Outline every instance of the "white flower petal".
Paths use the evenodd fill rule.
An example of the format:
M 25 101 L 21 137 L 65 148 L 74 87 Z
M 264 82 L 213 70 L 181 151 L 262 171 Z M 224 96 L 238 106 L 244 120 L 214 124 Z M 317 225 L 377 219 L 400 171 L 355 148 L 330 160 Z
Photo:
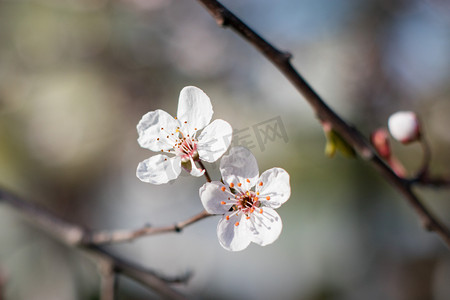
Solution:
M 170 114 L 162 110 L 156 110 L 147 113 L 142 117 L 137 126 L 137 130 L 139 135 L 138 142 L 140 146 L 157 152 L 162 150 L 167 151 L 173 149 L 174 144 L 173 140 L 176 133 L 176 129 L 180 126 L 178 120 L 174 119 Z
M 290 179 L 289 175 L 284 169 L 280 168 L 272 168 L 262 173 L 256 185 L 256 192 L 259 192 L 259 197 L 260 201 L 264 206 L 268 206 L 274 208 L 278 208 L 285 202 L 289 199 L 291 193 L 290 182 L 289 184 Z M 269 200 L 266 199 L 270 196 Z
M 205 128 L 202 132 L 198 138 L 198 146 L 197 150 L 199 154 L 200 159 L 204 161 L 210 162 L 214 162 L 222 156 L 227 150 L 231 142 L 232 134 L 232 128 L 230 124 L 225 121 L 219 119 L 214 121 Z
M 198 177 L 202 176 L 205 172 L 205 170 L 203 169 L 198 168 L 195 163 L 192 157 L 189 157 L 190 161 L 190 163 L 191 169 L 187 171 L 193 176 Z
M 245 220 L 244 214 L 240 214 L 239 216 L 234 215 L 230 216 L 229 221 L 224 216 L 219 222 L 217 228 L 217 232 L 220 244 L 226 249 L 232 251 L 240 251 L 246 248 L 250 244 L 252 236 L 247 226 L 247 222 L 243 221 Z
M 224 214 L 228 212 L 233 203 L 228 199 L 231 195 L 229 190 L 227 189 L 225 185 L 220 182 L 214 181 L 210 183 L 208 181 L 200 188 L 199 193 L 201 201 L 206 211 L 211 214 Z M 223 200 L 226 204 L 220 204 Z M 225 191 L 221 190 L 225 187 Z
M 136 173 L 137 177 L 142 181 L 154 184 L 163 184 L 178 177 L 181 171 L 181 159 L 177 156 L 169 158 L 165 155 L 156 155 L 139 163 Z
M 213 113 L 212 105 L 208 96 L 200 89 L 196 87 L 192 86 L 187 86 L 182 89 L 180 93 L 178 106 L 177 117 L 180 122 L 183 133 L 192 136 L 194 135 L 196 131 L 201 129 L 208 125 L 211 120 Z
M 258 212 L 253 213 L 251 217 L 252 221 L 249 227 L 252 233 L 252 237 L 251 241 L 259 245 L 264 246 L 272 243 L 278 238 L 281 233 L 282 229 L 282 222 L 280 217 L 276 211 L 268 207 L 262 207 L 263 211 L 261 214 Z
M 258 179 L 259 171 L 256 159 L 253 155 L 247 148 L 241 147 L 232 147 L 228 155 L 223 156 L 220 163 L 220 171 L 223 179 L 227 184 L 234 183 L 235 185 L 238 183 L 242 183 L 241 190 L 248 190 L 255 185 Z

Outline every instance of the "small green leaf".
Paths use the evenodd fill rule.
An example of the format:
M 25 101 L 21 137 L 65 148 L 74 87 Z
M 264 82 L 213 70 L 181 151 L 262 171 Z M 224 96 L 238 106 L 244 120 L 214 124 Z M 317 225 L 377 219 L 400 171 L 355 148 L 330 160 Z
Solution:
M 335 155 L 336 151 L 336 145 L 334 141 L 330 138 L 327 137 L 327 141 L 325 149 L 325 155 L 331 158 Z
M 327 139 L 327 143 L 325 149 L 325 154 L 330 158 L 334 156 L 337 150 L 346 157 L 349 158 L 354 158 L 356 155 L 356 153 L 352 146 L 345 141 L 340 135 L 339 133 L 332 129 L 325 131 L 325 134 Z

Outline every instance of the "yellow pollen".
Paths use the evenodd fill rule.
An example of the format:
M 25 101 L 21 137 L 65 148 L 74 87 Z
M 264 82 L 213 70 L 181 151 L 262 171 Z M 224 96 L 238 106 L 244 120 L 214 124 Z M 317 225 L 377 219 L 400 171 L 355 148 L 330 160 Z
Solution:
M 235 226 L 238 226 L 239 224 L 239 222 L 237 222 L 236 221 Z
M 222 206 L 223 205 L 227 203 L 225 201 L 221 201 Z
M 229 187 L 230 186 L 232 189 L 234 187 L 234 183 L 230 183 Z
M 262 186 L 263 184 L 263 182 L 261 182 L 260 181 L 259 186 Z
M 270 196 L 268 196 L 267 195 L 266 200 L 270 200 Z
M 238 183 L 238 185 L 240 188 L 242 184 L 240 183 Z
M 178 129 L 176 129 L 176 132 L 180 132 L 180 130 Z
M 260 213 L 262 214 L 263 213 L 263 209 L 260 209 L 259 212 Z
M 258 197 L 254 197 L 254 201 L 258 201 L 260 199 Z
M 258 195 L 259 195 L 259 192 L 255 193 Z
M 231 219 L 230 218 L 227 214 L 226 219 L 227 220 Z
M 247 190 L 246 195 L 249 196 L 249 192 Z
M 225 191 L 226 189 L 223 185 L 221 188 L 222 191 Z
M 248 179 L 245 180 L 249 183 L 250 183 L 250 180 Z
M 251 218 L 249 217 L 248 215 L 246 218 L 247 220 Z
M 254 208 L 251 208 L 250 211 L 250 213 L 253 213 L 254 212 Z

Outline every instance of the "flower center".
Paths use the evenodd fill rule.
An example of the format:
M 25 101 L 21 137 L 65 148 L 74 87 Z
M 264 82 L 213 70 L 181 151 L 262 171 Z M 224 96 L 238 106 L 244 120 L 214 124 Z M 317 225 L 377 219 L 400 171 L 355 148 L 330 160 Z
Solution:
M 178 140 L 177 141 L 174 147 L 175 149 L 175 153 L 180 156 L 181 156 L 182 160 L 182 162 L 186 162 L 190 160 L 191 156 L 194 160 L 198 160 L 197 143 L 195 139 L 187 138 L 183 136 L 183 137 Z
M 191 160 L 196 161 L 200 158 L 197 149 L 197 141 L 195 137 L 197 132 L 197 128 L 194 129 L 195 131 L 191 137 L 189 134 L 185 135 L 178 126 L 173 132 L 168 131 L 163 127 L 161 127 L 161 132 L 163 133 L 163 137 L 159 138 L 158 136 L 157 141 L 163 142 L 172 148 L 165 151 L 170 152 L 175 152 L 176 155 L 181 157 L 182 163 L 186 163 Z M 161 149 L 161 152 L 164 152 L 164 149 Z M 183 123 L 187 123 L 186 121 Z
M 254 209 L 259 207 L 260 203 L 258 198 L 255 193 L 251 191 L 248 191 L 244 193 L 240 193 L 234 196 L 237 201 L 235 205 L 237 210 L 238 210 L 242 212 L 248 216 L 248 214 L 253 213 Z
M 221 188 L 222 191 L 227 193 L 232 197 L 228 197 L 228 201 L 221 201 L 222 205 L 228 204 L 232 204 L 228 212 L 233 212 L 225 217 L 228 221 L 232 215 L 238 215 L 241 213 L 243 213 L 248 221 L 251 217 L 251 214 L 256 211 L 261 214 L 263 213 L 263 209 L 261 207 L 261 203 L 259 200 L 259 193 L 252 191 L 245 191 L 241 189 L 242 183 L 238 183 L 236 188 L 233 182 L 229 184 L 231 191 L 227 190 L 224 185 Z M 259 185 L 261 186 L 264 184 L 260 181 Z M 240 222 L 236 222 L 235 225 L 238 226 Z M 269 200 L 270 196 L 265 199 Z M 246 181 L 250 182 L 248 178 Z

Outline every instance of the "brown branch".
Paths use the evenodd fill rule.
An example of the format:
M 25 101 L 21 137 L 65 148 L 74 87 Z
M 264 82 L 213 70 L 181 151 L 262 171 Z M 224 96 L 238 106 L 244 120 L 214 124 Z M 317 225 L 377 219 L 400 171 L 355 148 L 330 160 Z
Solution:
M 373 150 L 362 134 L 356 129 L 348 124 L 331 109 L 303 78 L 290 63 L 291 55 L 288 53 L 280 51 L 269 43 L 256 33 L 220 3 L 214 0 L 198 0 L 214 18 L 219 26 L 229 27 L 258 50 L 271 62 L 275 65 L 278 69 L 293 85 L 303 96 L 312 108 L 320 121 L 326 121 L 330 123 L 335 131 L 336 131 L 356 150 L 363 159 L 370 161 L 373 167 L 378 170 L 382 177 L 393 185 L 404 197 L 420 218 L 423 227 L 438 234 L 449 249 L 450 247 L 450 232 L 423 204 L 412 190 L 410 182 L 399 177 L 393 172 Z
M 423 157 L 420 169 L 417 171 L 416 175 L 411 178 L 407 179 L 411 185 L 418 185 L 431 187 L 440 188 L 450 187 L 450 178 L 447 176 L 434 176 L 430 175 L 430 168 L 429 170 L 431 159 L 431 151 L 430 146 L 427 140 L 422 135 L 419 141 L 422 148 L 423 153 Z
M 428 141 L 423 135 L 420 140 L 421 145 L 423 153 L 423 158 L 422 165 L 418 173 L 417 177 L 422 177 L 426 176 L 429 172 L 429 168 L 431 160 L 431 149 Z
M 206 168 L 201 160 L 198 161 L 198 162 L 201 168 L 205 170 L 205 171 L 204 175 L 207 182 L 211 182 L 211 178 Z
M 420 145 L 422 149 L 423 155 L 421 166 L 420 168 L 410 181 L 412 183 L 421 181 L 427 177 L 429 173 L 429 168 L 431 160 L 431 151 L 430 146 L 428 142 L 424 137 L 423 135 L 422 135 L 419 141 Z
M 106 231 L 91 232 L 85 235 L 80 241 L 83 244 L 95 244 L 97 245 L 102 244 L 117 243 L 130 241 L 140 237 L 171 232 L 180 232 L 187 226 L 212 215 L 206 212 L 207 211 L 203 211 L 198 214 L 184 221 L 172 225 L 157 227 L 152 227 L 146 226 L 142 228 L 136 230 Z
M 411 184 L 430 187 L 437 188 L 449 188 L 450 186 L 450 179 L 447 175 L 447 177 L 441 176 L 431 176 L 427 174 L 425 174 L 425 175 L 411 179 L 410 182 Z
M 149 288 L 166 299 L 186 299 L 185 297 L 170 287 L 167 283 L 185 282 L 191 274 L 187 274 L 186 276 L 173 279 L 164 277 L 159 275 L 154 271 L 137 264 L 124 259 L 100 246 L 94 245 L 90 245 L 84 248 L 95 256 L 112 264 L 116 273 L 123 274 L 139 283 Z
M 88 231 L 77 225 L 64 221 L 41 207 L 23 200 L 19 197 L 0 189 L 0 201 L 13 208 L 23 216 L 28 221 L 36 225 L 48 234 L 52 235 L 58 240 L 70 246 L 76 246 L 92 255 L 98 261 L 112 268 L 115 273 L 120 273 L 138 282 L 156 292 L 165 298 L 172 299 L 185 299 L 185 297 L 170 287 L 167 283 L 174 282 L 181 282 L 182 278 L 177 278 L 176 280 L 167 279 L 159 275 L 154 271 L 127 260 L 100 246 L 89 243 L 83 243 L 86 236 L 90 234 Z M 193 222 L 189 220 L 173 226 L 184 227 Z M 185 281 L 189 278 L 189 274 L 183 278 Z M 162 233 L 164 228 L 158 229 Z M 169 231 L 167 227 L 164 231 Z
M 115 298 L 116 287 L 117 281 L 117 275 L 114 269 L 114 266 L 102 260 L 98 262 L 99 266 L 99 269 L 101 277 L 100 300 L 114 300 Z

